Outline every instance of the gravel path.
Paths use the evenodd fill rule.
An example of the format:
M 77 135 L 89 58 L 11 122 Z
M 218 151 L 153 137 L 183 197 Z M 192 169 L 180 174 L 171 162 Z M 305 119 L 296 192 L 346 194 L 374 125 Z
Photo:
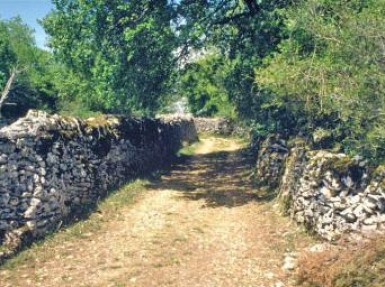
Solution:
M 235 139 L 207 138 L 201 141 L 194 156 L 174 167 L 170 173 L 159 180 L 149 183 L 145 191 L 133 205 L 123 207 L 119 212 L 119 216 L 102 222 L 97 231 L 78 238 L 70 238 L 58 246 L 37 249 L 36 256 L 26 259 L 25 263 L 0 270 L 0 286 L 141 286 L 145 287 L 172 286 L 230 286 L 291 286 L 286 272 L 282 271 L 282 263 L 286 253 L 302 249 L 309 243 L 309 239 L 298 231 L 290 220 L 279 215 L 275 204 L 268 195 L 253 188 L 250 178 L 250 160 L 241 153 L 242 144 Z

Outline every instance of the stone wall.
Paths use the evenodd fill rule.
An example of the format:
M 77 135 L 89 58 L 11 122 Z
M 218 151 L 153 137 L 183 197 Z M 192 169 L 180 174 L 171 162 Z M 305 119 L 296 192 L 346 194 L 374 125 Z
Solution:
M 302 224 L 328 240 L 334 240 L 344 233 L 363 234 L 384 229 L 385 225 L 385 167 L 371 168 L 366 160 L 358 156 L 352 158 L 344 154 L 321 150 L 311 150 L 304 139 L 297 138 L 284 142 L 276 136 L 270 136 L 260 144 L 257 165 L 257 173 L 264 183 L 272 187 L 278 186 L 278 195 L 285 208 L 286 212 L 297 222 Z
M 287 143 L 286 139 L 282 136 L 277 134 L 268 136 L 265 140 L 261 141 L 258 146 L 256 169 L 256 177 L 258 181 L 258 185 L 263 186 L 269 186 L 270 188 L 274 188 L 278 187 L 282 176 L 283 171 L 283 167 L 289 151 L 287 147 Z
M 223 118 L 210 118 L 200 117 L 196 117 L 192 120 L 194 120 L 195 126 L 198 132 L 201 133 L 210 133 L 224 135 L 229 135 L 233 133 L 235 127 L 233 122 L 231 120 Z
M 63 220 L 80 211 L 86 206 L 94 204 L 112 188 L 117 187 L 136 176 L 157 168 L 171 160 L 180 147 L 183 141 L 190 142 L 197 140 L 197 134 L 192 120 L 175 119 L 167 121 L 144 119 L 133 119 L 110 116 L 82 121 L 74 118 L 66 118 L 31 110 L 26 117 L 0 130 L 0 245 L 17 246 L 25 238 L 35 238 L 43 235 L 48 231 L 57 228 Z

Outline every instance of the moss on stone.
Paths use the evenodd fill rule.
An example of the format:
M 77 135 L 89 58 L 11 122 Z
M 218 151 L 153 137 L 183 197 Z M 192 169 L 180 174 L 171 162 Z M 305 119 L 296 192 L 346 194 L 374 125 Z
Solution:
M 305 148 L 307 146 L 306 141 L 304 138 L 300 137 L 292 137 L 294 138 L 290 138 L 287 143 L 288 147 L 303 147 Z
M 333 157 L 325 159 L 327 160 L 323 163 L 322 168 L 322 173 L 325 172 L 329 170 L 333 171 L 341 175 L 342 174 L 347 174 L 352 167 L 356 167 L 357 165 L 350 157 L 346 156 L 340 157 L 335 156 Z
M 277 199 L 279 204 L 280 210 L 284 215 L 289 215 L 289 212 L 291 208 L 293 202 L 293 198 L 292 194 L 288 193 L 284 194 L 280 192 Z
M 100 116 L 92 118 L 87 119 L 85 122 L 85 131 L 90 134 L 94 132 L 97 132 L 99 137 L 100 138 L 108 134 L 114 135 L 117 138 L 118 134 L 116 130 L 114 129 L 113 125 L 115 124 L 119 124 L 121 120 L 117 117 L 110 116 L 104 115 L 100 115 Z
M 385 175 L 385 165 L 381 165 L 377 167 L 376 167 L 374 171 L 373 172 L 373 176 L 380 176 Z

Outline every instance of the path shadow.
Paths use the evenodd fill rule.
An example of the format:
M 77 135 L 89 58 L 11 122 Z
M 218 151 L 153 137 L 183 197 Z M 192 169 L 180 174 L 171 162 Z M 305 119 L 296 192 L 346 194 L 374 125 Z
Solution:
M 168 174 L 162 176 L 161 179 L 152 181 L 147 187 L 157 189 L 171 189 L 179 192 L 178 198 L 182 200 L 203 200 L 202 208 L 212 207 L 212 208 L 224 206 L 230 208 L 244 205 L 252 201 L 256 202 L 269 201 L 275 197 L 275 194 L 258 188 L 252 179 L 252 166 L 255 161 L 247 149 L 239 149 L 241 150 L 216 152 L 207 154 L 181 157 L 179 161 L 171 170 Z

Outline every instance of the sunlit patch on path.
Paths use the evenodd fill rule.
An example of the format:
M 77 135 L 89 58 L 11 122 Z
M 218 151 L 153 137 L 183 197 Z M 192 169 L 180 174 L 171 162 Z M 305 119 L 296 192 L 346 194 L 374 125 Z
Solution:
M 109 216 L 99 221 L 100 226 L 91 233 L 83 236 L 69 237 L 58 247 L 54 240 L 33 248 L 32 256 L 25 256 L 24 260 L 16 260 L 17 264 L 8 264 L 0 270 L 0 286 L 183 286 L 280 286 L 291 286 L 281 267 L 285 253 L 301 248 L 309 243 L 307 237 L 298 240 L 296 228 L 290 221 L 279 214 L 271 195 L 258 191 L 253 185 L 251 179 L 251 165 L 253 161 L 244 154 L 242 143 L 234 139 L 206 138 L 197 146 L 194 155 L 184 159 L 172 169 L 170 173 L 146 184 L 144 193 L 139 196 L 135 203 L 117 207 L 115 211 L 116 216 Z

